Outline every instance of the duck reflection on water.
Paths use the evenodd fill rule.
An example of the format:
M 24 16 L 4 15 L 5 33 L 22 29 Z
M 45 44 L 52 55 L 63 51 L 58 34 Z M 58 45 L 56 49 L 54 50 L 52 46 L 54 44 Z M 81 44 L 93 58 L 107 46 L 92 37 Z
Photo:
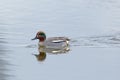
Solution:
M 60 54 L 66 54 L 70 51 L 70 47 L 68 46 L 64 48 L 60 49 L 48 48 L 41 46 L 40 45 L 38 49 L 39 53 L 40 54 L 34 54 L 36 57 L 38 61 L 44 61 L 46 58 L 47 54 L 51 54 L 55 55 Z

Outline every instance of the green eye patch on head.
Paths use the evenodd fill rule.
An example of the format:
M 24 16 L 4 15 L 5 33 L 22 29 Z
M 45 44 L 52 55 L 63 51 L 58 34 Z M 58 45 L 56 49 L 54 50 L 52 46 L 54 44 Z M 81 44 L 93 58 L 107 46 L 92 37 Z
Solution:
M 39 33 L 39 35 L 45 35 L 45 33 Z

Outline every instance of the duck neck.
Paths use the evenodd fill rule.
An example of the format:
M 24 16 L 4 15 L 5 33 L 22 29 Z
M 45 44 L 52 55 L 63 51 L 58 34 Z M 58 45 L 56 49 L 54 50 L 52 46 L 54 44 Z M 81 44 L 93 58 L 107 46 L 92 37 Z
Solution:
M 39 39 L 39 44 L 42 45 L 44 44 L 44 41 L 40 41 Z
M 40 50 L 44 51 L 42 49 L 46 48 L 45 47 L 45 46 L 44 42 L 39 41 L 41 42 L 38 43 L 39 47 L 39 51 Z

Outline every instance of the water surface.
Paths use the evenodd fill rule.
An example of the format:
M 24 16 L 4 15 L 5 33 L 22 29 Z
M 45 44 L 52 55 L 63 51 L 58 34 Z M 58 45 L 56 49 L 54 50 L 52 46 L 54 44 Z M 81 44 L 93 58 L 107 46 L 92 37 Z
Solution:
M 120 35 L 119 31 L 120 31 L 119 25 L 120 21 L 120 0 L 96 0 L 98 1 L 92 0 L 62 0 L 58 1 L 54 0 L 43 0 L 45 1 L 39 0 L 13 0 L 9 1 L 5 0 L 1 0 L 0 7 L 0 63 L 2 64 L 0 68 L 0 79 L 3 80 L 40 80 L 74 80 L 72 79 L 79 80 L 119 80 L 120 68 L 120 49 L 119 51 L 120 45 Z M 35 37 L 37 31 L 42 30 L 46 33 L 47 37 L 58 36 L 65 36 L 69 37 L 72 41 L 70 43 L 70 49 L 67 53 L 61 54 L 54 54 L 46 53 L 46 58 L 43 62 L 38 61 L 36 57 L 32 54 L 39 54 L 37 46 L 38 41 L 31 41 L 31 39 Z M 12 77 L 8 76 L 12 73 Z

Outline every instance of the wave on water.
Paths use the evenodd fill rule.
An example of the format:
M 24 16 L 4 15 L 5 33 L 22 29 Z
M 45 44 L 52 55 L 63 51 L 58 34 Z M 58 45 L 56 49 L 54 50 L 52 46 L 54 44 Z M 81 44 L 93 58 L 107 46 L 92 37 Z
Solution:
M 8 61 L 8 54 L 9 50 L 8 49 L 5 45 L 7 42 L 6 43 L 4 36 L 5 38 L 5 35 L 0 33 L 0 65 L 1 63 L 0 70 L 0 80 L 7 80 L 8 77 L 9 79 L 12 75 L 8 73 L 9 71 L 8 67 L 12 64 Z
M 72 39 L 71 44 L 72 46 L 76 46 L 87 47 L 104 47 L 102 48 L 109 47 L 120 47 L 120 34 L 112 34 L 114 35 L 110 35 L 96 36 L 85 37 L 81 37 L 74 39 Z

